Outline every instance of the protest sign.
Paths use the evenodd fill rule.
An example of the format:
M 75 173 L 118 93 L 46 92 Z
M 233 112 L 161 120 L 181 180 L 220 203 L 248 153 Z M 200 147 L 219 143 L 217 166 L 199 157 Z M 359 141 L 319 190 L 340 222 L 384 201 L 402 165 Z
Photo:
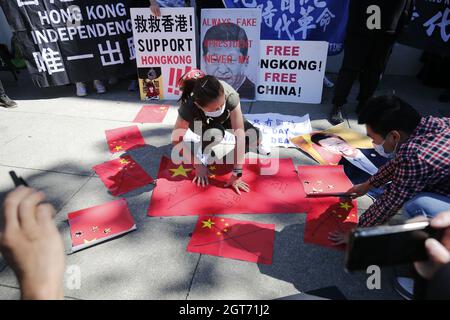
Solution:
M 196 66 L 196 36 L 195 27 L 194 8 L 161 8 L 161 17 L 153 16 L 148 8 L 131 8 L 131 15 L 133 26 L 134 43 L 136 50 L 136 59 L 138 70 L 139 82 L 142 100 L 165 99 L 170 99 L 174 100 L 178 99 L 181 93 L 177 84 L 179 79 L 187 72 Z
M 257 86 L 257 100 L 288 102 L 317 103 L 321 103 L 323 84 L 323 79 L 325 72 L 328 47 L 328 43 L 323 41 L 281 41 L 263 40 L 261 43 L 259 79 Z
M 258 8 L 262 10 L 261 40 L 310 40 L 325 41 L 329 42 L 329 55 L 335 55 L 340 53 L 343 49 L 343 44 L 347 25 L 349 0 L 249 0 L 224 0 L 224 3 L 227 8 Z
M 132 26 L 128 10 L 134 1 L 128 0 L 92 0 L 88 2 L 79 0 L 12 0 L 0 2 L 0 4 L 17 39 L 17 43 L 27 62 L 28 69 L 35 84 L 41 87 L 45 87 L 99 79 L 105 79 L 122 76 L 134 73 L 135 53 L 132 38 Z
M 439 54 L 448 55 L 450 54 L 450 0 L 434 1 L 416 0 L 410 23 L 405 31 L 400 38 L 398 42 Z
M 231 86 L 239 93 L 241 100 L 255 100 L 255 83 L 257 82 L 261 17 L 261 11 L 258 9 L 242 9 L 238 10 L 222 9 L 203 9 L 201 17 L 201 64 L 202 68 L 206 73 L 226 82 Z
M 302 116 L 302 117 L 272 113 L 267 113 L 263 114 L 246 114 L 245 118 L 261 131 L 262 135 L 262 144 L 267 147 L 275 147 L 279 146 L 284 147 L 296 147 L 290 140 L 299 134 L 302 135 L 310 133 L 312 130 L 309 115 Z

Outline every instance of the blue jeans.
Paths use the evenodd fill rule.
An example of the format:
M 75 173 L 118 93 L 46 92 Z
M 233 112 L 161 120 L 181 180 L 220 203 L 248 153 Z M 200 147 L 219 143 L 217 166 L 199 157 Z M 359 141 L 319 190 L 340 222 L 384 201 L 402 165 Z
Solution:
M 450 211 L 450 197 L 443 195 L 432 193 L 425 193 L 420 193 L 406 203 L 404 207 L 405 214 L 408 219 L 418 216 L 425 216 L 431 218 L 444 211 Z

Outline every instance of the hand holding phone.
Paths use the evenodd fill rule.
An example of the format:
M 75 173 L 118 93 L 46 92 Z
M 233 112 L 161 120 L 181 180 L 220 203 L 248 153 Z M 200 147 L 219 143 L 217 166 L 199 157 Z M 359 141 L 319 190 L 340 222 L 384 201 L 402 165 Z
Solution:
M 389 266 L 419 261 L 423 261 L 428 260 L 428 255 L 425 246 L 425 241 L 430 238 L 440 240 L 442 234 L 442 230 L 434 229 L 428 221 L 412 222 L 399 225 L 364 228 L 360 228 L 351 232 L 346 254 L 346 271 L 365 270 L 369 265 L 385 266 Z
M 438 230 L 441 230 L 442 236 L 440 242 L 434 239 L 427 239 L 425 242 L 425 247 L 428 257 L 428 261 L 420 262 L 415 262 L 415 267 L 418 273 L 425 279 L 431 279 L 436 272 L 444 265 L 450 262 L 450 211 L 438 214 L 435 218 L 433 218 L 430 222 L 431 227 Z

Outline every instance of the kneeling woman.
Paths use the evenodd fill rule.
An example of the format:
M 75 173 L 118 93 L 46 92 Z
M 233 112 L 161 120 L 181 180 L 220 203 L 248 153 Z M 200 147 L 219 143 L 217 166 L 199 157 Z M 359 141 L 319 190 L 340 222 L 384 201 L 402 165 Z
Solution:
M 238 93 L 226 83 L 204 73 L 200 70 L 194 68 L 180 79 L 180 87 L 184 90 L 180 99 L 181 104 L 178 111 L 178 117 L 172 135 L 172 142 L 173 146 L 184 144 L 183 137 L 189 128 L 202 138 L 202 153 L 207 146 L 210 150 L 214 143 L 220 143 L 225 134 L 225 130 L 231 129 L 236 139 L 236 145 L 234 149 L 234 169 L 226 187 L 231 186 L 239 195 L 241 190 L 246 192 L 250 191 L 249 185 L 242 180 L 242 170 L 245 156 L 246 142 L 251 144 L 255 147 L 259 145 L 260 131 L 243 117 Z M 194 160 L 195 175 L 193 182 L 200 186 L 206 186 L 208 182 L 208 169 L 197 156 L 197 152 L 183 155 L 184 159 L 190 161 Z M 246 132 L 250 129 L 255 134 L 249 133 L 246 139 Z M 183 145 L 185 151 L 189 146 Z M 260 152 L 267 153 L 260 148 Z M 206 137 L 208 133 L 213 136 Z M 253 141 L 249 138 L 254 137 Z

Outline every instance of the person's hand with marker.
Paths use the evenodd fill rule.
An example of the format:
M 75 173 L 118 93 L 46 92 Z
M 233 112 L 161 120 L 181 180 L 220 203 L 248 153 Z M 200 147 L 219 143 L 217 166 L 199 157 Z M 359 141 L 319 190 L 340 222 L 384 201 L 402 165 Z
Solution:
M 234 171 L 233 172 L 229 179 L 229 180 L 225 185 L 226 188 L 231 186 L 236 192 L 237 194 L 241 195 L 241 190 L 247 192 L 251 191 L 250 190 L 249 185 L 246 183 L 241 179 L 242 175 L 242 169 L 236 168 L 232 170 Z
M 2 205 L 1 211 L 0 238 L 0 251 L 16 275 L 20 285 L 22 299 L 63 299 L 63 276 L 65 267 L 64 246 L 60 235 L 53 220 L 55 211 L 52 205 L 45 203 L 45 194 L 24 186 L 20 186 L 7 195 Z
M 150 9 L 152 14 L 157 17 L 160 17 L 161 15 L 160 7 L 156 0 L 150 0 Z

